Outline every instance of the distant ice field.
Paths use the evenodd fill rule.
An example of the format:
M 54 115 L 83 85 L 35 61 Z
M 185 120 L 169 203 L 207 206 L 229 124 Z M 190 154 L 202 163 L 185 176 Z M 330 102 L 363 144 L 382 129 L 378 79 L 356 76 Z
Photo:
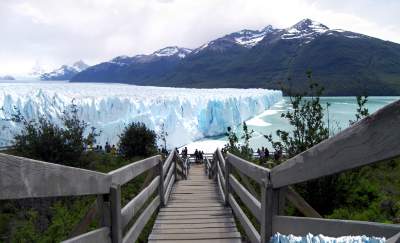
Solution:
M 198 89 L 149 87 L 119 84 L 83 83 L 53 82 L 16 82 L 10 83 L 2 82 L 0 86 L 0 119 L 0 145 L 9 145 L 12 141 L 12 137 L 20 130 L 20 125 L 6 120 L 10 115 L 20 111 L 25 118 L 34 119 L 43 116 L 57 123 L 61 123 L 60 118 L 64 110 L 73 103 L 79 107 L 79 117 L 102 132 L 97 142 L 102 145 L 107 141 L 114 144 L 118 142 L 118 136 L 126 125 L 133 121 L 145 123 L 148 127 L 160 133 L 163 126 L 168 135 L 167 139 L 168 147 L 181 146 L 206 137 L 224 134 L 228 126 L 235 126 L 263 112 L 282 100 L 282 91 L 259 89 Z

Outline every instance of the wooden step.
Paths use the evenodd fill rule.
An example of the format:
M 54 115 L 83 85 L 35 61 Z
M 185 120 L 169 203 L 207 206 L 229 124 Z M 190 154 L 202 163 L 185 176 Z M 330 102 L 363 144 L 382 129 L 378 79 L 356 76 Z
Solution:
M 236 227 L 234 217 L 231 209 L 224 206 L 224 202 L 222 201 L 215 181 L 209 179 L 204 173 L 204 169 L 203 165 L 193 165 L 190 171 L 188 180 L 182 180 L 175 183 L 171 191 L 168 203 L 166 206 L 160 209 L 148 242 L 173 243 L 212 243 L 216 242 L 223 243 L 237 243 L 241 242 L 241 236 Z

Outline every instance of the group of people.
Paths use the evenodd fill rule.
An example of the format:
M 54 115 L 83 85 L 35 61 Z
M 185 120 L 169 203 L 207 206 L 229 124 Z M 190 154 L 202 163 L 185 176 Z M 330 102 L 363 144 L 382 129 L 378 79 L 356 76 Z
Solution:
M 269 150 L 267 148 L 263 147 L 261 149 L 257 149 L 257 153 L 261 161 L 268 160 L 269 158 Z
M 97 145 L 93 150 L 93 151 L 98 152 L 105 153 L 109 153 L 113 155 L 116 155 L 117 153 L 117 149 L 115 145 L 110 145 L 107 141 L 104 147 L 104 150 L 102 145 Z
M 204 157 L 204 152 L 200 150 L 196 149 L 193 155 L 191 155 L 195 158 L 195 162 L 197 163 L 201 163 L 203 161 Z M 189 148 L 185 147 L 181 150 L 181 155 L 183 159 L 185 159 L 189 156 L 192 156 L 188 153 L 188 149 Z
M 183 147 L 181 154 L 184 159 L 186 159 L 188 156 L 188 150 L 186 146 L 184 149 Z
M 194 155 L 196 163 L 201 163 L 203 160 L 204 156 L 204 152 L 196 149 L 194 153 Z
M 259 157 L 261 162 L 263 162 L 268 161 L 270 157 L 270 153 L 268 149 L 269 148 L 262 147 L 261 149 L 257 149 L 257 153 Z M 274 158 L 272 158 L 276 161 L 278 161 L 282 158 L 283 154 L 282 148 L 280 148 L 276 150 L 275 151 L 273 154 Z

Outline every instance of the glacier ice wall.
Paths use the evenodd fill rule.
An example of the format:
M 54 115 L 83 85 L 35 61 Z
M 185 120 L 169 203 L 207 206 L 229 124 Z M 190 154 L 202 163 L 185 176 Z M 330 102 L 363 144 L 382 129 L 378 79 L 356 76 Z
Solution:
M 338 238 L 325 236 L 320 234 L 318 235 L 314 235 L 310 233 L 305 236 L 295 236 L 291 234 L 289 235 L 283 235 L 279 233 L 274 234 L 269 242 L 274 243 L 317 243 L 315 242 L 322 243 L 384 243 L 386 238 L 376 237 L 368 237 L 364 235 L 362 236 L 343 236 Z
M 19 110 L 26 119 L 36 119 L 40 116 L 44 116 L 56 123 L 61 124 L 60 118 L 63 112 L 72 102 L 79 107 L 79 117 L 103 132 L 97 140 L 101 145 L 107 141 L 114 144 L 118 142 L 118 136 L 126 125 L 133 121 L 139 121 L 144 123 L 151 129 L 159 133 L 163 123 L 168 134 L 167 141 L 169 147 L 180 146 L 207 136 L 219 135 L 225 132 L 227 127 L 236 125 L 260 113 L 283 98 L 281 91 L 258 89 L 196 89 L 148 87 L 118 84 L 95 84 L 58 82 L 54 83 L 39 82 L 34 83 L 0 83 L 0 118 L 5 118 Z M 8 145 L 12 140 L 13 135 L 19 131 L 21 125 L 2 119 L 0 123 L 0 145 Z

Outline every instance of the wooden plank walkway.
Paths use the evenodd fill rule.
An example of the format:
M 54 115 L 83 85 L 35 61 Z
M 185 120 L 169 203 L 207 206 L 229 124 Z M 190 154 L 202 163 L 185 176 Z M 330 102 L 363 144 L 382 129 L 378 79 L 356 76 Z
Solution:
M 191 242 L 199 243 L 204 242 L 210 243 L 217 242 L 241 242 L 241 236 L 236 227 L 232 212 L 230 208 L 225 208 L 217 190 L 217 186 L 215 182 L 208 179 L 205 174 L 203 165 L 192 165 L 188 180 L 183 180 L 176 183 L 171 193 L 170 198 L 166 207 L 161 208 L 149 239 L 150 243 L 158 242 L 163 243 L 176 242 L 178 243 Z

